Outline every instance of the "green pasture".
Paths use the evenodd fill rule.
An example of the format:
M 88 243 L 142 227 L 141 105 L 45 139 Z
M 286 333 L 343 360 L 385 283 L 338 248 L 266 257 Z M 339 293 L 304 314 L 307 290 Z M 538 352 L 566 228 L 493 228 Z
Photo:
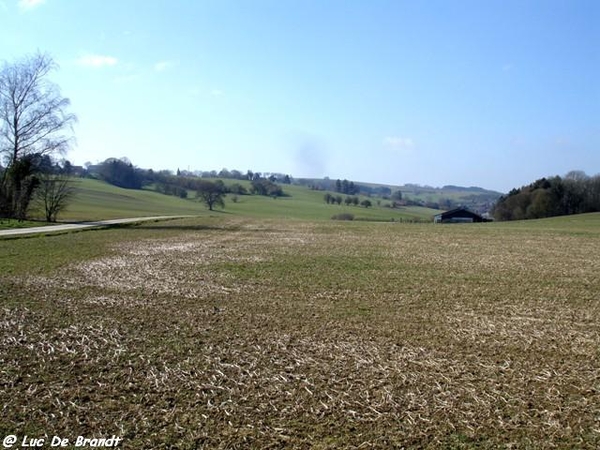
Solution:
M 124 189 L 94 179 L 74 179 L 76 193 L 68 207 L 59 217 L 59 221 L 86 221 L 160 215 L 189 215 L 197 214 L 202 211 L 197 205 L 190 201 L 145 190 Z
M 218 215 L 313 220 L 330 220 L 333 215 L 344 213 L 352 213 L 356 220 L 381 221 L 428 221 L 439 211 L 420 207 L 403 207 L 395 209 L 383 207 L 388 202 L 382 201 L 379 207 L 376 198 L 371 199 L 373 206 L 369 208 L 340 205 L 327 205 L 323 199 L 325 192 L 311 190 L 303 186 L 283 185 L 285 197 L 274 198 L 254 195 L 238 195 L 234 203 L 234 194 L 228 194 L 225 198 L 225 208 L 209 212 L 204 205 L 195 199 L 195 193 L 191 191 L 189 199 L 182 199 L 148 190 L 123 189 L 94 179 L 74 179 L 75 195 L 67 208 L 59 214 L 58 221 L 85 221 L 163 215 Z M 42 225 L 38 222 L 25 222 L 5 221 L 0 223 L 0 228 Z M 44 216 L 39 209 L 33 208 L 30 215 L 34 218 L 40 219 Z M 251 183 L 243 181 L 234 181 L 249 189 Z M 234 184 L 233 180 L 226 180 L 227 185 Z M 368 197 L 360 196 L 361 201 Z
M 347 206 L 343 203 L 339 205 L 326 204 L 323 197 L 327 192 L 311 190 L 303 186 L 283 185 L 283 189 L 287 196 L 275 198 L 260 196 L 238 195 L 236 204 L 232 201 L 233 195 L 229 194 L 225 199 L 226 207 L 223 212 L 252 217 L 316 220 L 330 220 L 333 215 L 344 213 L 354 214 L 355 220 L 384 221 L 406 221 L 431 220 L 439 211 L 421 207 L 405 207 L 393 209 L 383 206 L 390 201 L 381 200 L 381 205 L 377 206 L 377 198 L 371 198 L 359 195 L 360 202 L 368 198 L 374 206 L 367 208 L 360 206 Z
M 0 230 L 4 229 L 25 228 L 44 226 L 45 225 L 50 225 L 44 220 L 28 220 L 20 221 L 22 220 L 4 218 L 0 218 Z

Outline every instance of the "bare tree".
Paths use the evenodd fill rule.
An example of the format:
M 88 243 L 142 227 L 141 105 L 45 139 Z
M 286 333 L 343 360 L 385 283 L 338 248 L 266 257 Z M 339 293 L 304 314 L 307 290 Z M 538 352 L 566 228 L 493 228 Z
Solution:
M 39 158 L 45 155 L 60 154 L 67 150 L 72 141 L 71 131 L 77 117 L 67 111 L 70 104 L 69 99 L 61 96 L 58 87 L 45 78 L 57 66 L 48 55 L 38 53 L 11 64 L 4 63 L 0 71 L 0 155 L 7 166 L 0 179 L 0 214 L 15 216 L 18 210 L 23 210 L 23 205 L 16 205 L 16 198 L 23 199 L 27 204 L 32 194 L 31 190 L 25 191 L 23 186 L 30 186 L 35 184 L 32 179 L 36 171 L 36 164 L 29 165 L 31 171 L 14 170 L 21 160 Z
M 223 198 L 226 193 L 225 187 L 222 181 L 218 180 L 215 182 L 204 180 L 200 180 L 197 185 L 197 190 L 196 197 L 203 201 L 203 202 L 211 212 L 215 206 L 220 206 L 221 208 L 225 207 Z
M 75 192 L 71 179 L 64 175 L 60 175 L 42 174 L 39 178 L 39 183 L 35 192 L 37 199 L 43 208 L 46 221 L 55 223 L 58 213 L 65 209 Z

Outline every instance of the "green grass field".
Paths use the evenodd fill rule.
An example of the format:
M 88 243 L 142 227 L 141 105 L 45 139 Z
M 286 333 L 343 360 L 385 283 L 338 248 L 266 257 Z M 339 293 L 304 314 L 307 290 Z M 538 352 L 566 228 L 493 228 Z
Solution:
M 81 221 L 161 215 L 183 215 L 198 214 L 201 210 L 200 205 L 176 197 L 163 195 L 152 191 L 124 189 L 96 180 L 88 179 L 75 179 L 76 194 L 66 211 L 60 215 L 59 220 L 76 220 Z
M 41 220 L 25 220 L 23 221 L 15 219 L 0 218 L 0 230 L 5 229 L 27 228 L 44 226 L 51 224 Z
M 374 206 L 370 208 L 327 205 L 323 200 L 324 192 L 312 191 L 305 187 L 297 186 L 284 186 L 284 190 L 288 196 L 276 199 L 252 195 L 238 196 L 237 203 L 233 202 L 231 193 L 225 199 L 226 207 L 209 213 L 204 206 L 194 198 L 194 193 L 190 192 L 190 199 L 182 199 L 157 193 L 149 190 L 133 190 L 119 188 L 97 180 L 87 179 L 75 179 L 76 194 L 67 209 L 59 215 L 59 221 L 82 221 L 163 215 L 198 215 L 203 216 L 216 214 L 263 218 L 290 218 L 316 220 L 330 220 L 333 215 L 346 212 L 354 214 L 357 220 L 384 221 L 402 221 L 429 220 L 440 211 L 419 207 L 411 207 L 392 209 L 376 205 L 376 200 L 372 199 Z M 18 222 L 0 222 L 0 229 L 19 226 Z M 42 219 L 43 215 L 38 209 L 31 212 L 33 217 Z M 227 184 L 232 184 L 232 180 L 227 180 Z
M 238 202 L 234 203 L 230 194 L 226 199 L 226 207 L 223 212 L 250 217 L 294 219 L 315 220 L 330 220 L 333 215 L 344 213 L 350 213 L 354 215 L 356 220 L 385 221 L 409 221 L 430 220 L 440 211 L 421 207 L 406 207 L 394 209 L 381 206 L 388 202 L 384 201 L 378 206 L 375 198 L 371 199 L 373 206 L 369 208 L 341 205 L 327 205 L 323 199 L 325 192 L 311 190 L 302 186 L 293 186 L 283 185 L 284 190 L 289 196 L 274 199 L 270 197 L 256 196 L 238 196 Z M 360 201 L 368 198 L 360 195 Z
M 254 206 L 257 217 L 242 217 L 234 208 L 202 217 L 62 235 L 0 241 L 0 403 L 0 435 L 123 437 L 122 448 L 317 448 L 531 448 L 599 448 L 600 435 L 600 214 L 511 223 L 446 225 L 317 220 L 269 218 L 271 203 L 284 204 L 285 199 L 262 199 Z M 329 212 L 310 213 L 326 219 Z

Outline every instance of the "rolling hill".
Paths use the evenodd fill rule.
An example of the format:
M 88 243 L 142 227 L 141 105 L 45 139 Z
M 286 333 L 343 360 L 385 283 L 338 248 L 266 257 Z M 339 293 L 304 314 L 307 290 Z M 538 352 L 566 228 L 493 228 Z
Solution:
M 239 195 L 235 200 L 231 194 L 225 198 L 226 209 L 210 212 L 210 214 L 229 214 L 248 217 L 330 220 L 333 215 L 344 213 L 354 214 L 355 220 L 388 221 L 428 221 L 438 210 L 417 206 L 391 208 L 384 206 L 390 202 L 380 201 L 378 206 L 376 197 L 371 199 L 373 206 L 369 208 L 341 205 L 327 205 L 323 199 L 323 192 L 309 189 L 304 186 L 284 185 L 285 197 L 275 198 L 253 195 Z M 190 199 L 182 199 L 177 197 L 164 195 L 153 191 L 124 189 L 94 179 L 75 179 L 76 194 L 68 208 L 58 218 L 62 221 L 80 221 L 156 215 L 208 215 L 209 211 L 193 197 L 193 192 L 190 192 Z M 234 180 L 226 180 L 226 184 L 232 184 Z M 361 200 L 368 198 L 360 195 Z

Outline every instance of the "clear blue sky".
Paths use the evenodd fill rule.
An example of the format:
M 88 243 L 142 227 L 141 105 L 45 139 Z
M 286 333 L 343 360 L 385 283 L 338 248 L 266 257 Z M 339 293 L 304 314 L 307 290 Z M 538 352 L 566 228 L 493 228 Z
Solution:
M 317 0 L 178 0 L 0 0 L 0 59 L 10 61 L 36 51 L 48 52 L 61 67 L 51 76 L 72 103 L 72 110 L 80 119 L 75 129 L 77 144 L 66 156 L 77 165 L 126 155 L 136 166 L 158 169 L 218 170 L 222 168 L 287 173 L 297 177 L 324 176 L 370 182 L 473 185 L 504 191 L 542 177 L 580 169 L 591 175 L 600 172 L 600 0 L 487 1 Z

